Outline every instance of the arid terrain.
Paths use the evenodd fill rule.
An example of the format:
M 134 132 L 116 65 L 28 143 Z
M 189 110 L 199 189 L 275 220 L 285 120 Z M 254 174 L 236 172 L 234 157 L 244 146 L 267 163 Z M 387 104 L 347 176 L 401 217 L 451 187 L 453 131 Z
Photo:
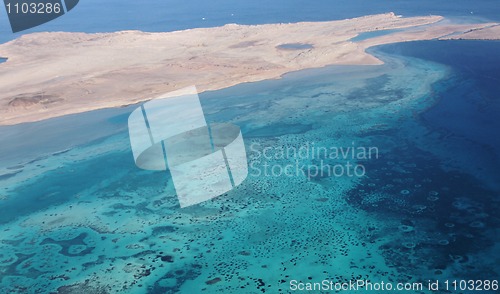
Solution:
M 278 78 L 288 72 L 337 64 L 376 65 L 382 62 L 364 51 L 369 47 L 382 44 L 418 40 L 441 39 L 500 39 L 498 23 L 465 24 L 454 24 L 439 16 L 403 17 L 390 13 L 337 21 L 255 25 L 228 24 L 222 27 L 193 29 L 181 31 L 158 33 L 131 31 L 92 34 L 59 32 L 29 34 L 7 43 L 0 45 L 0 56 L 9 59 L 0 65 L 0 125 L 8 125 L 39 120 L 97 109 L 127 105 L 155 98 L 164 93 L 195 84 L 199 91 L 214 90 L 242 83 Z M 400 29 L 393 32 L 357 42 L 349 40 L 365 32 Z

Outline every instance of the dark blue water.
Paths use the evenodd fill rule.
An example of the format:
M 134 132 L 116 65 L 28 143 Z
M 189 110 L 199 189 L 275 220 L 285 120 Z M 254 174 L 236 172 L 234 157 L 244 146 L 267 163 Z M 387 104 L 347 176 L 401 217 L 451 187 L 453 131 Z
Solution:
M 4 42 L 15 38 L 25 33 L 44 31 L 61 31 L 106 32 L 123 30 L 164 31 L 171 31 L 191 28 L 220 26 L 228 23 L 251 24 L 308 21 L 323 21 L 341 19 L 379 13 L 392 12 L 406 16 L 435 14 L 450 17 L 460 18 L 466 21 L 477 21 L 481 19 L 500 20 L 500 6 L 496 0 L 469 1 L 465 0 L 452 1 L 412 0 L 389 1 L 353 0 L 321 0 L 311 1 L 297 0 L 257 1 L 237 0 L 225 0 L 205 1 L 201 0 L 187 1 L 176 0 L 160 1 L 150 1 L 111 0 L 105 2 L 94 0 L 86 0 L 81 2 L 70 13 L 46 24 L 17 34 L 11 32 L 7 19 L 5 9 L 0 9 L 0 42 Z
M 462 141 L 464 148 L 474 148 L 480 151 L 481 156 L 476 156 L 478 160 L 484 160 L 494 169 L 487 174 L 500 183 L 500 137 L 500 67 L 500 42 L 494 41 L 461 41 L 427 41 L 404 43 L 382 46 L 384 52 L 425 59 L 447 65 L 452 68 L 452 75 L 448 80 L 442 81 L 442 85 L 447 90 L 439 92 L 439 101 L 430 109 L 421 115 L 421 119 L 431 128 L 438 131 L 443 136 L 443 140 L 456 143 Z M 469 153 L 469 157 L 475 156 Z
M 403 251 L 397 242 L 379 247 L 387 262 L 401 269 L 406 268 L 415 278 L 428 275 L 438 278 L 447 268 L 459 264 L 468 270 L 452 273 L 457 278 L 474 279 L 486 276 L 498 277 L 498 263 L 476 268 L 471 259 L 473 255 L 476 262 L 484 262 L 492 258 L 487 252 L 499 243 L 498 229 L 500 221 L 497 216 L 500 205 L 500 121 L 500 46 L 500 42 L 482 41 L 421 41 L 379 46 L 375 51 L 431 61 L 449 66 L 450 75 L 433 85 L 429 95 L 435 99 L 435 104 L 424 112 L 415 114 L 415 118 L 426 130 L 424 134 L 415 132 L 409 126 L 415 125 L 402 122 L 399 131 L 381 131 L 378 135 L 395 138 L 398 142 L 398 147 L 381 161 L 367 163 L 367 169 L 373 171 L 369 178 L 365 179 L 358 189 L 351 190 L 347 197 L 349 203 L 384 219 L 394 218 L 401 220 L 401 226 L 416 227 L 425 237 L 415 243 L 403 243 Z M 427 271 L 420 272 L 409 259 L 405 257 L 408 253 L 425 263 Z M 375 205 L 366 201 L 374 193 L 393 196 L 379 199 Z M 420 144 L 419 136 L 425 137 L 426 147 Z M 380 188 L 380 179 L 391 184 Z M 410 241 L 414 233 L 405 233 Z M 400 201 L 403 193 L 406 200 Z

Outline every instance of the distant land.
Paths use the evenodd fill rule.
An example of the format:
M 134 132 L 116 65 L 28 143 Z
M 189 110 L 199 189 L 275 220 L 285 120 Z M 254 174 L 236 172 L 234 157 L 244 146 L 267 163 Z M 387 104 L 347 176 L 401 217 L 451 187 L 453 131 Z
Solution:
M 52 32 L 28 34 L 0 46 L 0 56 L 9 59 L 0 66 L 0 125 L 9 125 L 27 122 L 32 122 L 59 116 L 104 108 L 125 106 L 154 98 L 164 93 L 196 84 L 199 91 L 215 90 L 243 83 L 279 78 L 285 73 L 310 68 L 317 68 L 329 65 L 377 65 L 383 62 L 364 51 L 369 47 L 389 43 L 435 39 L 500 39 L 500 28 L 499 23 L 455 24 L 440 16 L 401 17 L 391 13 L 387 13 L 337 21 L 249 25 L 229 24 L 221 27 L 192 29 L 181 31 L 158 33 L 135 31 L 90 34 L 82 33 Z M 350 40 L 362 33 L 394 29 L 390 32 L 355 42 Z

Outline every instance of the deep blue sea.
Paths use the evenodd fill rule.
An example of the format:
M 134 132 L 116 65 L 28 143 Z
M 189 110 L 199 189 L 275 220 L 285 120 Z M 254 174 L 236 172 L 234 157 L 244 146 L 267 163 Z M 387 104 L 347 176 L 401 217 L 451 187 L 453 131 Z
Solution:
M 0 128 L 0 289 L 12 293 L 289 293 L 292 281 L 347 283 L 351 281 L 422 283 L 425 288 L 407 293 L 478 293 L 444 288 L 445 280 L 482 280 L 482 293 L 499 293 L 483 285 L 500 279 L 499 255 L 500 163 L 500 41 L 421 41 L 380 46 L 369 50 L 386 63 L 379 66 L 336 66 L 293 72 L 280 79 L 244 84 L 199 95 L 208 123 L 229 122 L 241 127 L 250 166 L 248 178 L 237 188 L 212 200 L 187 208 L 179 209 L 171 174 L 138 169 L 134 164 L 127 131 L 127 118 L 138 105 L 96 111 Z M 288 1 L 190 1 L 113 1 L 105 3 L 82 0 L 75 10 L 57 20 L 31 31 L 59 30 L 92 32 L 131 29 L 162 31 L 236 23 L 258 23 L 337 19 L 390 11 L 405 15 L 440 14 L 464 21 L 500 20 L 496 1 Z M 322 155 L 297 159 L 280 155 L 283 148 L 323 148 L 376 148 L 378 156 L 339 158 Z M 366 174 L 354 177 L 329 173 L 337 166 L 362 165 Z M 298 174 L 266 174 L 267 166 L 281 167 L 298 165 Z M 5 41 L 13 37 L 2 17 L 1 34 Z M 438 292 L 426 289 L 428 280 L 441 281 Z

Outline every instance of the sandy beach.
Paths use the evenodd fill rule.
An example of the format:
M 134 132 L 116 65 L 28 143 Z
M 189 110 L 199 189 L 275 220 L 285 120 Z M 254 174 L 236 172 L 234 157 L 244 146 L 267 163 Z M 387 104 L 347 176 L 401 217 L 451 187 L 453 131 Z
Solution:
M 0 56 L 9 59 L 0 65 L 0 125 L 8 125 L 41 120 L 64 115 L 99 109 L 133 104 L 157 97 L 163 93 L 195 84 L 199 91 L 215 90 L 246 82 L 251 82 L 278 78 L 288 72 L 331 65 L 373 65 L 382 64 L 380 60 L 364 51 L 369 47 L 387 43 L 435 39 L 500 39 L 498 23 L 464 24 L 454 24 L 438 16 L 401 17 L 391 13 L 387 13 L 337 21 L 255 25 L 229 24 L 221 27 L 192 29 L 165 33 L 152 33 L 137 31 L 128 31 L 95 34 L 58 32 L 29 34 L 7 43 L 0 45 Z M 393 29 L 405 29 L 357 42 L 349 40 L 364 32 Z

